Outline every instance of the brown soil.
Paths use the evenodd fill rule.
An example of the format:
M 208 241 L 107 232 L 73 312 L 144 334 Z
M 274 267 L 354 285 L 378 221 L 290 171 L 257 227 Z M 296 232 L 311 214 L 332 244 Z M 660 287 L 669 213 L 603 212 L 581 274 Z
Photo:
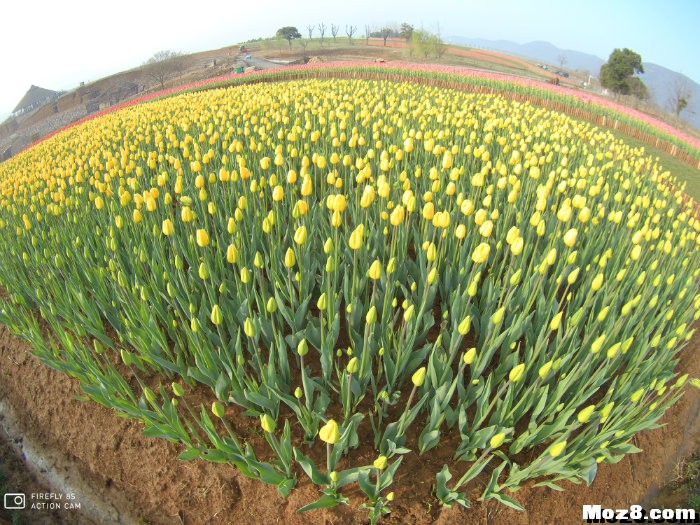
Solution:
M 31 354 L 27 344 L 11 335 L 4 326 L 0 326 L 0 399 L 14 407 L 24 426 L 24 431 L 47 448 L 59 452 L 78 465 L 86 481 L 101 488 L 102 496 L 145 524 L 165 524 L 290 523 L 358 524 L 367 522 L 365 511 L 356 510 L 362 500 L 358 490 L 351 487 L 347 492 L 352 505 L 301 515 L 295 510 L 318 497 L 318 491 L 300 474 L 299 485 L 285 501 L 274 488 L 244 477 L 231 466 L 198 461 L 186 462 L 178 460 L 179 447 L 163 440 L 142 437 L 140 423 L 116 417 L 114 413 L 96 404 L 79 401 L 80 389 L 75 380 L 42 365 Z M 564 494 L 541 488 L 523 489 L 513 495 L 528 510 L 519 513 L 494 502 L 483 504 L 475 501 L 471 509 L 442 509 L 430 494 L 434 475 L 449 458 L 437 458 L 436 448 L 424 457 L 410 456 L 397 477 L 393 513 L 382 522 L 391 524 L 466 523 L 509 524 L 575 523 L 581 520 L 581 505 L 594 503 L 613 508 L 652 502 L 658 490 L 670 476 L 677 458 L 690 453 L 700 435 L 700 391 L 689 388 L 686 394 L 665 416 L 668 425 L 639 435 L 635 443 L 645 452 L 627 457 L 618 464 L 602 466 L 591 488 L 569 484 Z M 694 376 L 700 375 L 700 362 L 696 359 L 699 343 L 697 337 L 683 352 L 680 367 Z M 39 523 L 48 516 L 37 510 L 23 512 L 28 523 Z M 7 490 L 37 491 L 29 478 Z M 59 521 L 72 522 L 64 516 L 58 516 Z

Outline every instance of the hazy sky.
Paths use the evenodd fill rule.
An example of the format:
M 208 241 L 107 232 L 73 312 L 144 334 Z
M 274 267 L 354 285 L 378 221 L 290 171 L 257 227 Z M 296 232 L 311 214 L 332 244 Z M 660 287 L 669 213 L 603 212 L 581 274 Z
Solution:
M 55 90 L 73 88 L 81 81 L 88 81 L 140 65 L 156 51 L 164 49 L 192 52 L 221 47 L 260 36 L 272 36 L 280 26 L 294 25 L 306 36 L 306 25 L 322 22 L 340 25 L 342 35 L 346 24 L 357 25 L 360 34 L 366 24 L 377 25 L 406 22 L 433 31 L 439 30 L 443 37 L 461 36 L 511 40 L 521 43 L 543 39 L 561 48 L 587 52 L 606 59 L 615 47 L 628 47 L 640 53 L 644 61 L 653 62 L 683 73 L 700 83 L 700 0 L 491 0 L 463 1 L 351 0 L 340 2 L 325 0 L 256 0 L 241 2 L 230 0 L 171 0 L 167 2 L 124 0 L 101 2 L 92 0 L 32 1 L 7 0 L 0 10 L 0 44 L 2 72 L 0 79 L 0 120 L 9 114 L 31 84 Z

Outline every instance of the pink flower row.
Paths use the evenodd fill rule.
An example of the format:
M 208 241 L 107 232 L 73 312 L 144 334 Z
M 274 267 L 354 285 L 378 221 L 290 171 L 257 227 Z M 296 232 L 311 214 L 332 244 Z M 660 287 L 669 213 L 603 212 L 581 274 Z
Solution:
M 574 97 L 591 106 L 600 106 L 629 116 L 679 139 L 700 150 L 700 140 L 687 134 L 660 120 L 641 112 L 596 95 L 561 86 L 505 74 L 455 66 L 393 62 L 389 65 L 376 65 L 365 62 L 333 62 L 314 65 L 298 65 L 285 67 L 284 71 L 319 69 L 323 70 L 338 68 L 346 69 L 350 68 L 373 69 L 380 71 L 390 69 L 400 69 L 405 71 L 428 72 L 466 78 L 481 78 L 501 82 L 508 82 L 544 90 L 557 94 Z M 31 147 L 40 142 L 47 139 L 64 130 L 93 119 L 130 106 L 158 98 L 188 90 L 219 83 L 224 83 L 236 77 L 260 77 L 270 74 L 265 72 L 248 72 L 244 73 L 233 73 L 177 86 L 125 101 L 113 106 L 87 116 L 52 132 L 27 147 Z

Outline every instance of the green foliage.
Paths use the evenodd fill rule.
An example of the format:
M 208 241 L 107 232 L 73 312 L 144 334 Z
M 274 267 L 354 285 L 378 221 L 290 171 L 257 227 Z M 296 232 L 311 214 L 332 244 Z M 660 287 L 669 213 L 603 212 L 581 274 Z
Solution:
M 399 33 L 399 36 L 407 41 L 410 41 L 412 37 L 414 31 L 414 27 L 411 25 L 407 23 L 402 23 Z
M 277 38 L 283 39 L 287 40 L 290 47 L 292 40 L 301 38 L 302 37 L 297 28 L 292 26 L 286 26 L 277 30 L 276 35 Z
M 426 59 L 430 57 L 438 58 L 442 56 L 446 50 L 446 46 L 439 35 L 430 32 L 426 30 L 420 29 L 411 32 L 411 49 L 413 53 Z
M 611 54 L 607 62 L 601 66 L 600 73 L 600 81 L 602 86 L 609 89 L 618 94 L 626 95 L 631 94 L 640 93 L 641 89 L 639 84 L 630 81 L 635 73 L 644 73 L 641 56 L 637 53 L 629 49 L 625 48 L 623 49 L 615 49 Z

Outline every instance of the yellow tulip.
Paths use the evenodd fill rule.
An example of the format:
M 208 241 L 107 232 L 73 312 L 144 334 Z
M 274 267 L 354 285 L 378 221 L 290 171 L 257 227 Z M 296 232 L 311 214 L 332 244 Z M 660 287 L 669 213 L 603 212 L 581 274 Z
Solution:
M 359 224 L 351 234 L 348 243 L 350 248 L 354 250 L 358 250 L 362 245 L 363 242 L 364 228 L 363 224 Z
M 509 376 L 509 380 L 514 383 L 520 380 L 524 374 L 525 368 L 525 364 L 521 363 L 516 366 L 510 371 Z
M 295 255 L 294 251 L 290 248 L 287 248 L 287 250 L 285 254 L 284 263 L 284 264 L 287 268 L 291 268 L 295 265 L 296 261 Z
M 476 248 L 472 254 L 472 258 L 473 262 L 478 263 L 476 264 L 485 262 L 488 258 L 490 253 L 490 246 L 485 243 L 480 243 Z
M 169 219 L 165 219 L 162 223 L 162 231 L 164 235 L 168 236 L 172 234 L 174 229 L 173 222 Z
M 500 432 L 491 437 L 490 441 L 489 442 L 489 447 L 492 449 L 496 449 L 502 445 L 505 440 L 506 436 L 506 434 L 502 432 Z
M 412 376 L 412 382 L 414 386 L 418 387 L 422 386 L 425 380 L 426 374 L 426 367 L 424 366 L 415 371 L 413 375 Z
M 557 443 L 556 443 L 550 447 L 549 452 L 550 456 L 554 457 L 558 457 L 559 456 L 563 453 L 565 449 L 567 444 L 567 440 L 564 440 Z
M 198 229 L 196 232 L 196 241 L 198 246 L 201 247 L 206 247 L 209 243 L 209 237 L 207 231 L 203 229 Z
M 306 227 L 303 225 L 298 227 L 294 235 L 294 240 L 297 244 L 302 245 L 306 242 L 308 235 Z
M 336 443 L 340 437 L 340 433 L 338 425 L 334 419 L 330 419 L 319 431 L 319 438 L 323 441 L 331 445 Z
M 405 217 L 405 209 L 403 205 L 398 205 L 392 212 L 390 216 L 390 222 L 393 226 L 397 226 L 401 224 Z
M 380 262 L 377 258 L 372 264 L 369 269 L 367 274 L 370 278 L 374 280 L 378 280 L 381 276 L 382 271 Z
M 564 236 L 564 242 L 566 246 L 571 247 L 573 246 L 576 240 L 578 231 L 574 228 L 572 228 L 568 230 Z

